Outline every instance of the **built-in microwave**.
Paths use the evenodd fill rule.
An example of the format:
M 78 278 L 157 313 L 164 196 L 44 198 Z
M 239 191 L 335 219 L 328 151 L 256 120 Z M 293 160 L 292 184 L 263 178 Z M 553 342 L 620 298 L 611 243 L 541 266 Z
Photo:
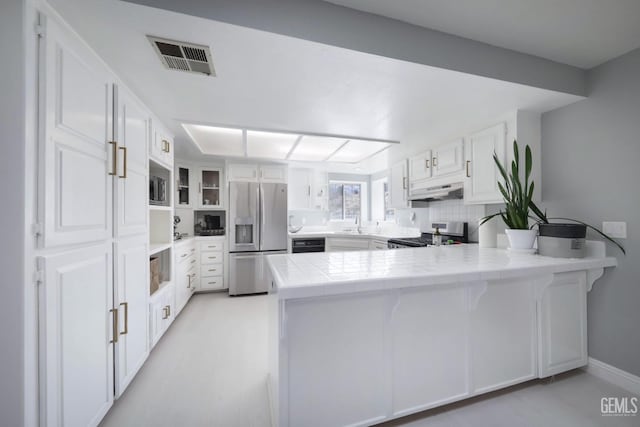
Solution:
M 149 196 L 150 204 L 157 205 L 161 205 L 165 204 L 167 200 L 166 187 L 166 179 L 156 176 L 150 176 L 149 192 Z

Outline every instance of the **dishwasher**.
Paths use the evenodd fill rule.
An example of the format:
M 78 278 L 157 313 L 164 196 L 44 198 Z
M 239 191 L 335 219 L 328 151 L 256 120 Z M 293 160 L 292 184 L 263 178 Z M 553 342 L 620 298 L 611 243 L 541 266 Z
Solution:
M 292 238 L 292 248 L 291 252 L 295 254 L 296 253 L 325 252 L 325 238 Z

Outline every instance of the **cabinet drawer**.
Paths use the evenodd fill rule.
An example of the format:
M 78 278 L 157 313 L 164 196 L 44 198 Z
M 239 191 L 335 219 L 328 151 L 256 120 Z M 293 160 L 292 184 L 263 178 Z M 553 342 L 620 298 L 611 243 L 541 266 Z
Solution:
M 200 250 L 204 252 L 205 251 L 223 251 L 224 249 L 224 242 L 201 242 L 200 245 Z
M 222 263 L 223 261 L 223 253 L 220 251 L 205 251 L 207 252 L 202 251 L 200 257 L 200 261 L 201 265 L 216 264 Z
M 224 280 L 223 276 L 218 276 L 214 277 L 204 277 L 200 279 L 200 289 L 205 290 L 224 289 Z
M 185 246 L 181 248 L 176 252 L 176 258 L 177 262 L 181 263 L 190 259 L 195 259 L 195 254 L 196 250 L 195 246 Z
M 223 265 L 221 264 L 212 264 L 208 265 L 204 265 L 200 267 L 200 274 L 202 278 L 222 275 L 224 271 L 223 269 Z

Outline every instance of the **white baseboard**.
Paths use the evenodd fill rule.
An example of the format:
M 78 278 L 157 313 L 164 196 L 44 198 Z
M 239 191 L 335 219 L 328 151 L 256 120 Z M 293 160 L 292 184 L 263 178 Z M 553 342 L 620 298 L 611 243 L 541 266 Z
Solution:
M 605 363 L 593 358 L 589 357 L 587 366 L 582 369 L 595 376 L 618 386 L 633 394 L 640 396 L 640 377 L 627 372 Z

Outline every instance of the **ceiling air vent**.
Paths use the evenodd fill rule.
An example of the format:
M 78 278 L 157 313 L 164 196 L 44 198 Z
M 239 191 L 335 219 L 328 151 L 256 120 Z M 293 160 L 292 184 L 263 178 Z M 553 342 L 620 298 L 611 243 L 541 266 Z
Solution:
M 213 65 L 211 51 L 207 46 L 172 40 L 151 36 L 147 36 L 166 68 L 176 70 L 216 76 L 215 70 Z

